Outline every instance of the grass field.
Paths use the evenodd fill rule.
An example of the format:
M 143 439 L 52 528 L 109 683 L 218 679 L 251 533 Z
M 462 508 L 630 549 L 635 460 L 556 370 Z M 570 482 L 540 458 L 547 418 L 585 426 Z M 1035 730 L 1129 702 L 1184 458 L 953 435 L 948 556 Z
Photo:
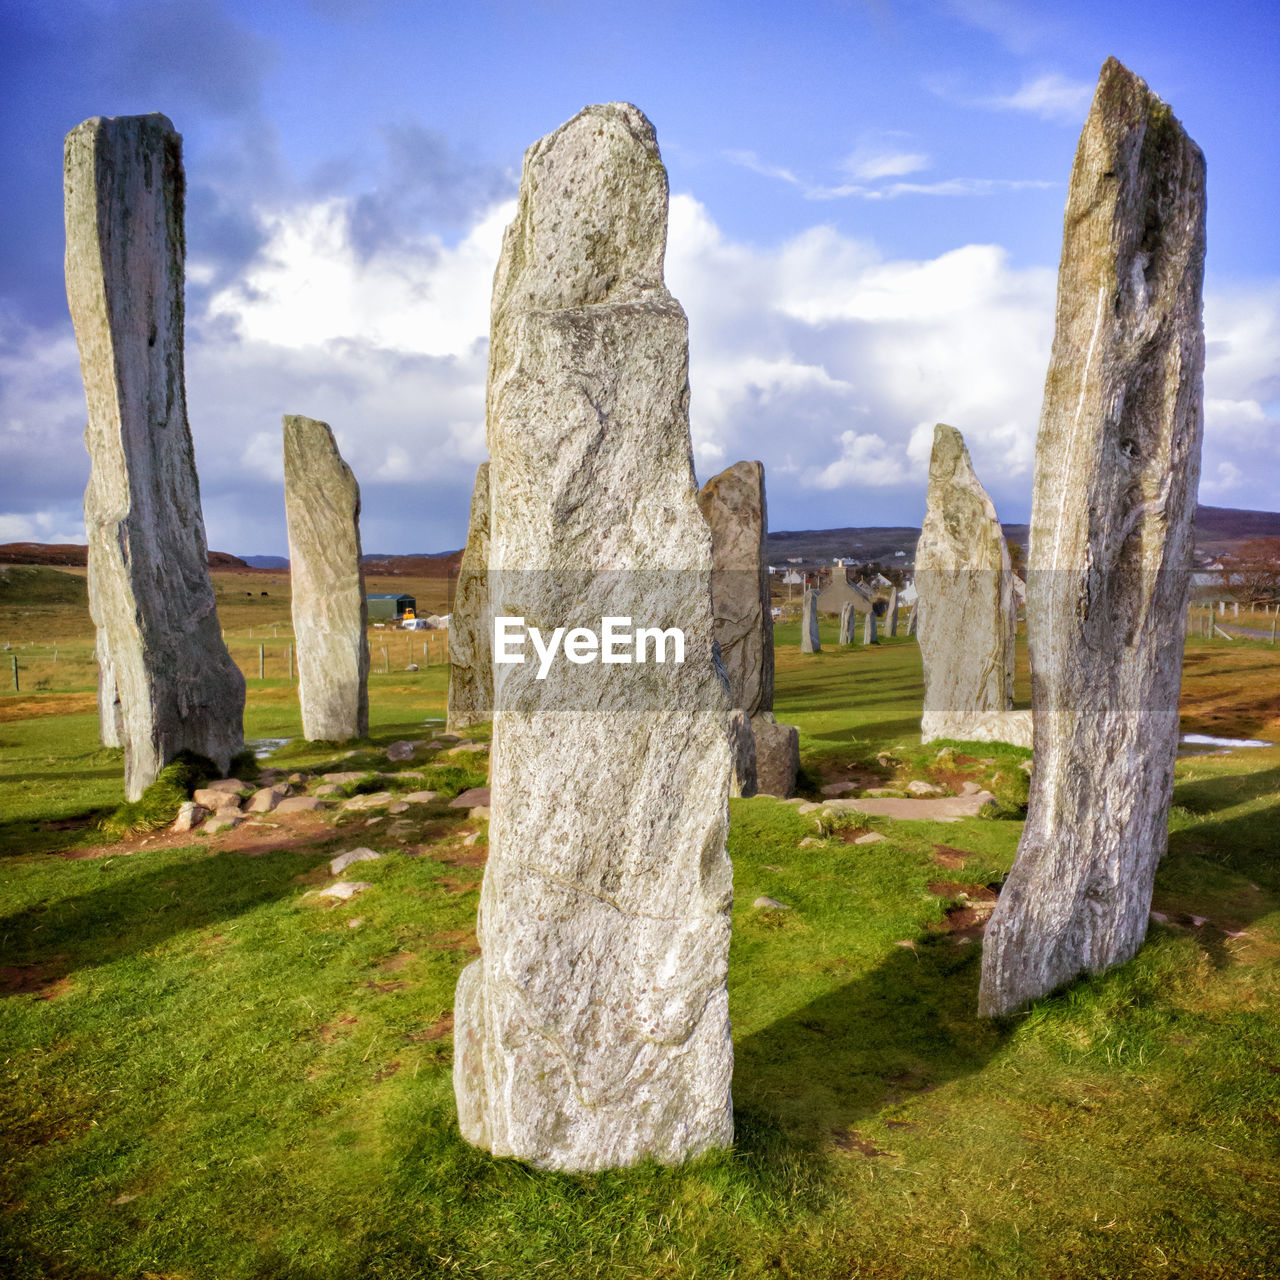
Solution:
M 730 989 L 735 1049 L 736 1147 L 672 1170 L 650 1166 L 585 1177 L 544 1174 L 470 1149 L 457 1134 L 450 1075 L 452 987 L 475 951 L 473 932 L 485 827 L 443 801 L 482 776 L 484 755 L 423 748 L 411 764 L 388 767 L 383 750 L 394 739 L 428 740 L 443 714 L 447 668 L 394 665 L 371 681 L 372 739 L 351 749 L 300 742 L 294 687 L 284 678 L 250 679 L 247 737 L 291 739 L 269 762 L 289 770 L 397 768 L 426 775 L 385 781 L 394 791 L 432 785 L 442 799 L 397 817 L 379 811 L 296 815 L 220 837 L 141 836 L 107 847 L 93 824 L 122 799 L 120 753 L 98 747 L 91 686 L 0 696 L 0 1126 L 0 1274 L 22 1280 L 496 1277 L 1080 1277 L 1274 1278 L 1280 1264 L 1280 747 L 1181 759 L 1168 856 L 1160 868 L 1149 942 L 1134 961 L 998 1023 L 975 1018 L 980 940 L 966 904 L 997 889 L 1017 847 L 1019 820 L 836 823 L 766 798 L 731 802 L 735 900 Z M 789 628 L 778 629 L 778 718 L 799 725 L 808 793 L 831 779 L 981 781 L 1007 788 L 1024 753 L 982 745 L 919 748 L 920 662 L 912 640 L 838 650 L 802 656 Z M 1184 730 L 1280 740 L 1280 653 L 1261 640 L 1190 639 L 1185 663 Z M 327 858 L 362 844 L 387 855 L 358 869 L 373 886 L 351 902 L 326 905 L 305 892 L 328 881 Z M 49 602 L 40 620 L 67 645 L 76 638 L 72 599 Z M 753 909 L 761 893 L 789 904 L 788 913 Z M 0 612 L 0 628 L 21 634 L 11 601 Z M 867 828 L 889 837 L 874 846 L 849 843 Z

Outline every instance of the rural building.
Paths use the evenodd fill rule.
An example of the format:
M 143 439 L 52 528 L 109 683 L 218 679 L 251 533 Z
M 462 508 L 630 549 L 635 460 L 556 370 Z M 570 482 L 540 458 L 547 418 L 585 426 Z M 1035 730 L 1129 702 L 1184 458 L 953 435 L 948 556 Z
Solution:
M 366 596 L 369 620 L 392 620 L 400 617 L 408 610 L 416 611 L 416 599 L 409 594 L 373 593 Z

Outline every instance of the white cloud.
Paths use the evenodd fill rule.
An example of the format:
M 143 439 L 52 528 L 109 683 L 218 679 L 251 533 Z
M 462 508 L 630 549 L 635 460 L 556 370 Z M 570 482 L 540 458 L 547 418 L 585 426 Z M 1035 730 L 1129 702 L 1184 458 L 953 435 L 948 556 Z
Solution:
M 1071 79 L 1058 73 L 1047 73 L 1025 83 L 1012 93 L 987 97 L 977 103 L 995 109 L 1027 112 L 1048 120 L 1078 124 L 1083 121 L 1094 92 L 1094 84 Z
M 927 154 L 897 149 L 889 145 L 889 138 L 880 141 L 868 140 L 859 144 L 843 163 L 842 168 L 856 181 L 873 181 L 887 177 L 900 177 L 928 168 L 931 160 Z

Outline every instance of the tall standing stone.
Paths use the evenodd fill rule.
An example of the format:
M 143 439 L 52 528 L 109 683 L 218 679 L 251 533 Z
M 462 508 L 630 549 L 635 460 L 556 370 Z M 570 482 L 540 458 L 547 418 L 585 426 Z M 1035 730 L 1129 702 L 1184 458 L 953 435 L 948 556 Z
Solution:
M 821 650 L 818 615 L 818 590 L 806 586 L 803 594 L 801 612 L 801 634 L 800 653 L 815 653 Z
M 452 730 L 488 721 L 493 713 L 492 616 L 489 607 L 488 578 L 490 517 L 489 462 L 479 465 L 474 485 L 467 542 L 460 564 L 449 626 L 449 656 L 450 666 L 446 725 Z
M 526 152 L 516 217 L 506 233 L 494 284 L 487 414 L 491 466 L 490 593 L 495 618 L 521 617 L 536 626 L 600 629 L 604 617 L 631 618 L 633 625 L 684 630 L 684 661 L 616 664 L 552 662 L 541 681 L 534 652 L 522 663 L 495 663 L 490 839 L 478 921 L 481 957 L 460 976 L 455 1007 L 455 1086 L 462 1132 L 473 1144 L 547 1168 L 588 1171 L 650 1159 L 671 1163 L 731 1140 L 731 1049 L 726 982 L 732 887 L 726 844 L 730 764 L 728 687 L 716 670 L 711 596 L 712 538 L 696 502 L 688 420 L 687 321 L 663 283 L 668 185 L 650 122 L 628 103 L 589 107 Z
M 67 296 L 79 348 L 89 419 L 85 437 L 92 468 L 85 496 L 91 612 L 118 696 L 127 796 L 135 800 L 167 762 L 186 749 L 208 758 L 224 771 L 243 745 L 244 680 L 222 641 L 210 575 L 194 454 L 186 412 L 183 358 L 184 181 L 180 138 L 164 115 L 89 119 L 67 134 L 64 156 Z
M 330 425 L 301 415 L 283 416 L 285 505 L 288 531 L 293 624 L 298 665 L 298 687 L 304 735 L 307 740 L 341 741 L 368 736 L 368 676 L 367 607 L 359 525 L 361 505 L 358 482 L 341 456 Z
M 874 609 L 870 609 L 864 617 L 863 624 L 863 645 L 871 645 L 878 643 L 877 624 L 877 616 Z
M 1027 819 L 1016 860 L 985 935 L 980 1012 L 1005 1014 L 1087 972 L 1098 972 L 1131 958 L 1144 940 L 1156 866 L 1164 852 L 1177 746 L 1183 612 L 1188 592 L 1202 428 L 1203 339 L 1201 301 L 1205 239 L 1205 160 L 1166 105 L 1116 60 L 1105 63 L 1076 154 L 1067 199 L 1055 332 L 1038 437 L 1027 576 L 1036 760 Z
M 898 628 L 899 598 L 898 588 L 894 586 L 891 590 L 885 616 L 885 634 L 890 637 L 896 637 Z
M 998 740 L 1030 745 L 1029 716 L 1012 712 L 1016 622 L 1010 554 L 994 506 L 975 474 L 961 434 L 952 427 L 937 424 L 931 454 L 926 513 L 916 553 L 920 645 L 925 687 L 921 741 L 948 738 L 983 741 Z
M 918 622 L 918 600 L 911 605 L 908 613 L 907 632 L 908 636 L 913 636 L 917 634 Z
M 854 642 L 855 614 L 854 606 L 851 601 L 847 601 L 841 606 L 838 644 L 844 646 Z

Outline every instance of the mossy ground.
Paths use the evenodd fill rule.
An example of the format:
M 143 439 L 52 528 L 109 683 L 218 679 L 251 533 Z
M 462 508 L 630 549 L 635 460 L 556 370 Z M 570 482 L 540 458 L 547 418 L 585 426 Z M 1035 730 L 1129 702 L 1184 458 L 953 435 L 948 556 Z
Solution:
M 586 1177 L 543 1174 L 472 1150 L 457 1135 L 450 1073 L 452 992 L 469 958 L 484 852 L 482 828 L 444 801 L 483 771 L 482 755 L 429 753 L 406 766 L 429 774 L 396 786 L 441 789 L 440 802 L 410 812 L 410 837 L 393 841 L 385 818 L 354 813 L 338 823 L 302 815 L 245 842 L 168 837 L 102 848 L 92 822 L 122 799 L 120 755 L 96 746 L 96 721 L 62 693 L 0 724 L 0 974 L 1 1274 L 18 1278 L 147 1278 L 678 1277 L 1259 1277 L 1280 1273 L 1280 748 L 1180 761 L 1169 855 L 1161 867 L 1155 905 L 1167 918 L 1134 961 L 998 1023 L 975 1018 L 980 941 L 954 926 L 961 894 L 1000 884 L 1021 830 L 1017 819 L 866 824 L 889 838 L 871 846 L 849 843 L 862 827 L 825 824 L 768 798 L 732 802 L 736 906 L 729 986 L 735 1037 L 736 1148 L 672 1169 L 646 1167 Z M 842 777 L 988 779 L 1020 758 L 985 744 L 919 749 L 919 657 L 910 640 L 803 657 L 780 628 L 778 716 L 800 726 L 809 786 Z M 371 741 L 351 747 L 300 743 L 292 690 L 284 680 L 250 684 L 249 738 L 293 738 L 271 762 L 309 770 L 387 768 L 383 748 L 395 738 L 426 739 L 443 714 L 444 670 L 440 667 L 374 681 Z M 1230 732 L 1278 695 L 1280 659 L 1260 643 L 1191 640 L 1186 727 Z M 327 858 L 361 843 L 388 855 L 358 868 L 372 888 L 346 904 L 304 896 L 327 879 Z M 753 909 L 761 893 L 790 905 L 789 912 Z

